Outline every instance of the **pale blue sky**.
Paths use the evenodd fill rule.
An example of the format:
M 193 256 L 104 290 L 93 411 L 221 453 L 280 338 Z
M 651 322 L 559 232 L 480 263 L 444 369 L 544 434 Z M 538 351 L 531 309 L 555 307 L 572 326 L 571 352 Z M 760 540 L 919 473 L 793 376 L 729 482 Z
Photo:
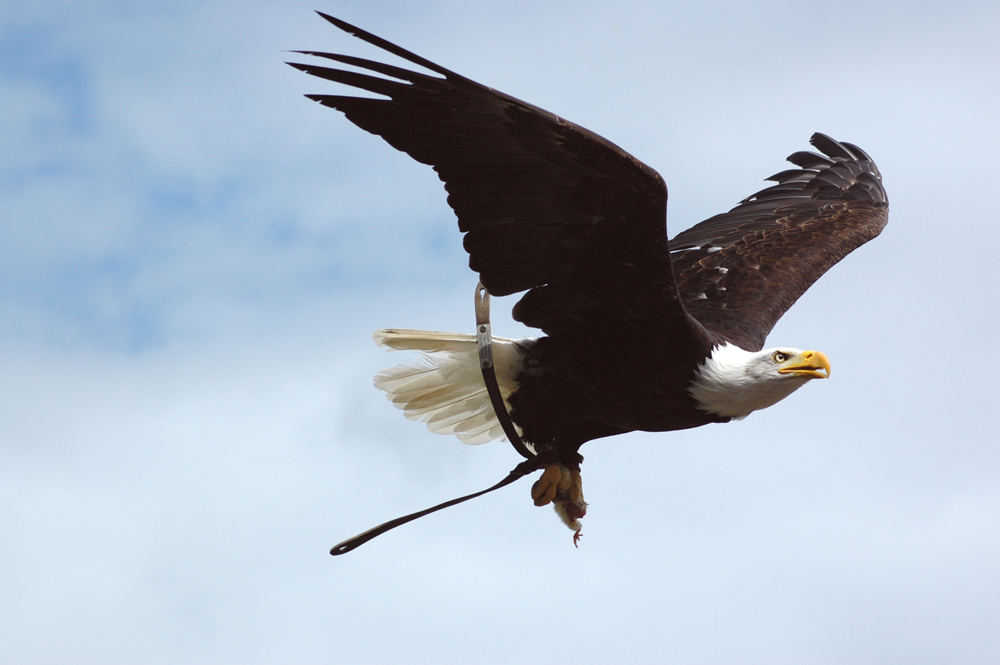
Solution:
M 997 3 L 579 3 L 367 3 L 97 2 L 0 3 L 0 513 L 1 661 L 15 663 L 496 663 L 565 660 L 577 663 L 995 663 L 1000 657 L 1000 494 L 993 339 L 996 328 L 1000 88 Z M 882 169 L 892 208 L 886 233 L 830 271 L 779 324 L 769 341 L 826 351 L 833 363 L 832 380 L 808 386 L 774 408 L 737 423 L 668 434 L 632 434 L 585 445 L 584 479 L 590 507 L 579 551 L 551 510 L 532 507 L 526 482 L 402 528 L 344 557 L 329 558 L 329 546 L 378 522 L 490 484 L 517 460 L 505 445 L 467 447 L 404 419 L 370 384 L 373 373 L 399 360 L 373 347 L 370 331 L 385 326 L 470 330 L 474 281 L 437 176 L 301 95 L 335 89 L 282 65 L 294 48 L 383 56 L 316 17 L 313 8 L 339 16 L 461 73 L 561 114 L 615 141 L 660 171 L 669 184 L 672 233 L 737 203 L 818 130 L 863 146 Z M 507 316 L 510 298 L 494 304 L 497 334 L 524 334 Z

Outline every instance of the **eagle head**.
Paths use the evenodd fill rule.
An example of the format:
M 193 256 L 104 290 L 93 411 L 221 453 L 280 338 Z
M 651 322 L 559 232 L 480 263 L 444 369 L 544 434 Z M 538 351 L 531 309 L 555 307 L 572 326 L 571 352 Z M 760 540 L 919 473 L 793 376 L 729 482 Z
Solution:
M 726 343 L 713 348 L 712 353 L 698 366 L 688 391 L 701 409 L 716 416 L 728 419 L 742 419 L 752 412 L 775 404 L 812 379 L 829 377 L 831 368 L 829 360 L 824 353 L 814 350 L 803 350 L 791 347 L 776 347 L 754 352 Z

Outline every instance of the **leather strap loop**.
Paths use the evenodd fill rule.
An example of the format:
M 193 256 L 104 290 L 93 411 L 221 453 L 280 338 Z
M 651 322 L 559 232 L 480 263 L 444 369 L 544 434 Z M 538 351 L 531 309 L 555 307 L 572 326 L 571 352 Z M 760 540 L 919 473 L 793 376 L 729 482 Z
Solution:
M 480 367 L 483 375 L 485 385 L 495 413 L 508 440 L 516 451 L 526 459 L 531 460 L 537 456 L 521 439 L 508 412 L 497 381 L 492 354 L 492 339 L 489 310 L 490 295 L 481 282 L 476 286 L 475 304 Z

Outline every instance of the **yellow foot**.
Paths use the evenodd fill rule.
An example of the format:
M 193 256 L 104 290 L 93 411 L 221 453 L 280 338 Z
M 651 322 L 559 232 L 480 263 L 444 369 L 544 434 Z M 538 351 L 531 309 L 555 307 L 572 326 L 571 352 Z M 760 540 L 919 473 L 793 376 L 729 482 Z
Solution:
M 536 506 L 543 506 L 553 501 L 558 493 L 560 484 L 563 484 L 563 472 L 568 470 L 560 465 L 551 465 L 545 468 L 541 476 L 532 486 L 531 491 L 531 495 Z
M 578 543 L 581 527 L 579 519 L 585 516 L 587 505 L 583 497 L 581 476 L 579 469 L 571 469 L 560 464 L 547 466 L 541 476 L 532 486 L 531 493 L 535 505 L 542 506 L 552 502 L 557 513 L 565 524 L 576 532 L 574 536 L 574 545 Z

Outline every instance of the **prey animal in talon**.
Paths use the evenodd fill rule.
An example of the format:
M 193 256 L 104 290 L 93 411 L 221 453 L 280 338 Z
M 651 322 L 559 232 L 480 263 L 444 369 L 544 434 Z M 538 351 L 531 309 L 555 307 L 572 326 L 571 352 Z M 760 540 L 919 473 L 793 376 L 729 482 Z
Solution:
M 556 512 L 564 523 L 571 529 L 577 532 L 582 528 L 578 520 L 586 515 L 587 504 L 583 497 L 581 473 L 578 469 L 567 469 L 563 467 L 565 474 L 556 497 L 553 503 Z
M 474 445 L 507 438 L 526 460 L 494 487 L 385 524 L 333 548 L 341 554 L 399 524 L 505 485 L 541 468 L 540 459 L 578 460 L 580 447 L 590 441 L 634 431 L 666 432 L 740 419 L 777 403 L 812 380 L 829 376 L 830 362 L 821 352 L 782 345 L 765 348 L 765 340 L 778 319 L 829 268 L 880 233 L 888 220 L 887 196 L 874 160 L 857 145 L 815 132 L 809 140 L 816 151 L 796 151 L 787 158 L 793 166 L 768 178 L 775 183 L 748 196 L 732 208 L 667 237 L 667 188 L 661 176 L 651 167 L 605 138 L 550 112 L 479 83 L 342 20 L 321 14 L 333 26 L 404 61 L 403 66 L 337 53 L 299 50 L 310 62 L 289 65 L 336 86 L 335 90 L 306 96 L 435 170 L 442 181 L 482 291 L 497 297 L 519 294 L 512 318 L 539 331 L 537 338 L 497 339 L 481 324 L 475 334 L 388 329 L 375 332 L 375 341 L 388 348 L 423 353 L 421 362 L 391 368 L 377 375 L 374 383 L 408 418 L 424 421 L 431 430 Z M 535 504 L 553 503 L 562 520 L 579 533 L 579 521 L 586 511 L 578 463 L 546 468 L 531 490 Z M 673 156 L 676 164 L 711 158 L 706 151 Z M 751 142 L 739 140 L 732 152 L 743 155 Z

